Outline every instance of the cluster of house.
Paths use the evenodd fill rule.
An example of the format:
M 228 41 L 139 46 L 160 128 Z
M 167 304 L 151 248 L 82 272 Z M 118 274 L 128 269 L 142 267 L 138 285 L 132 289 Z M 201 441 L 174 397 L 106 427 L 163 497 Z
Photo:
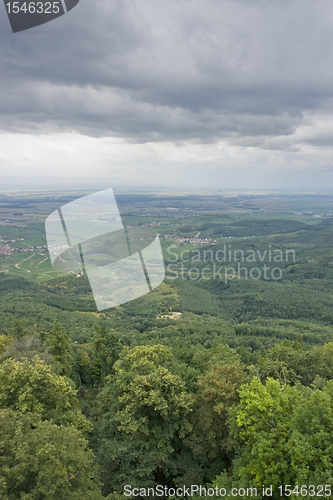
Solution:
M 12 252 L 13 251 L 13 247 L 12 249 L 9 245 L 0 245 L 0 255 L 8 254 Z
M 15 248 L 8 245 L 4 245 L 0 244 L 0 255 L 7 255 L 12 253 L 13 252 L 23 252 L 42 251 L 47 250 L 47 246 L 46 245 L 42 246 L 31 246 L 24 248 Z M 1 239 L 0 242 L 2 242 Z
M 171 239 L 175 241 L 180 244 L 183 243 L 198 245 L 207 244 L 213 244 L 211 238 L 188 237 L 180 237 L 173 235 L 165 235 L 164 238 L 167 239 Z
M 320 217 L 324 216 L 329 217 L 333 217 L 333 213 L 332 211 L 326 212 L 322 212 L 304 211 L 294 211 L 293 214 L 296 215 L 304 215 L 308 216 L 311 215 L 315 217 Z

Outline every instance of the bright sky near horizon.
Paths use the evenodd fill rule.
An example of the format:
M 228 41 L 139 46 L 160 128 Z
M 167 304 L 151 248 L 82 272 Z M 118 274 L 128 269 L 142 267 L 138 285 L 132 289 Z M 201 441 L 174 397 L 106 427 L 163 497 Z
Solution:
M 327 0 L 158 0 L 102 0 L 95 2 L 82 1 L 68 14 L 47 24 L 12 35 L 4 6 L 0 6 L 0 171 L 3 187 L 30 177 L 52 183 L 49 178 L 99 178 L 122 181 L 140 185 L 188 188 L 253 189 L 333 189 L 333 4 Z

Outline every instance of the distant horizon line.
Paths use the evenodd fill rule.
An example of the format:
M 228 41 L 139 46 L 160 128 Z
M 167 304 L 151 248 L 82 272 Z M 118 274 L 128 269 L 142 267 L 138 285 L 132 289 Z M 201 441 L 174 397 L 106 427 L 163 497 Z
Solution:
M 94 185 L 86 186 L 88 185 L 64 186 L 38 186 L 34 187 L 30 186 L 0 186 L 0 193 L 17 192 L 43 192 L 60 194 L 59 189 L 61 193 L 72 192 L 90 192 L 112 188 L 115 192 L 122 193 L 138 193 L 165 194 L 180 193 L 184 195 L 198 195 L 227 194 L 236 196 L 239 194 L 262 196 L 275 194 L 277 196 L 282 195 L 299 196 L 303 195 L 314 196 L 333 196 L 333 189 L 317 189 L 293 188 L 285 189 L 263 188 L 259 189 L 239 188 L 186 188 L 176 188 L 172 186 L 148 186 L 142 185 L 138 186 L 132 185 L 115 185 L 111 182 L 109 186 Z

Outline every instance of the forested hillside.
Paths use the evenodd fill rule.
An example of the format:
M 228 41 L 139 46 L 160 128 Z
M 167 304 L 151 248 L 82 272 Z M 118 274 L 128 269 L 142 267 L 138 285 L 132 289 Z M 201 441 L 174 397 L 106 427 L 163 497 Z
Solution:
M 203 212 L 189 221 L 180 217 L 158 226 L 167 270 L 165 281 L 152 292 L 124 305 L 98 313 L 86 275 L 52 273 L 50 265 L 38 274 L 38 261 L 31 260 L 17 266 L 16 253 L 2 255 L 0 279 L 0 416 L 2 432 L 0 438 L 0 499 L 55 500 L 152 497 L 152 490 L 161 486 L 164 498 L 201 496 L 191 485 L 200 485 L 219 497 L 232 493 L 233 498 L 244 498 L 257 489 L 257 498 L 331 498 L 333 489 L 332 436 L 333 424 L 333 227 L 330 216 L 291 215 L 265 199 L 250 201 L 265 212 L 259 215 L 245 208 L 248 199 L 235 202 L 217 214 L 218 201 L 208 199 L 206 209 L 213 202 L 208 222 L 203 200 L 173 199 L 172 204 L 199 204 Z M 133 198 L 124 205 L 131 222 L 142 223 L 140 203 L 152 203 L 148 218 L 149 224 L 165 220 L 165 207 L 171 200 Z M 249 277 L 251 270 L 265 265 L 282 269 L 281 279 Z M 2 239 L 8 231 L 26 232 L 26 246 L 32 232 L 17 221 L 1 227 Z M 193 238 L 207 238 L 206 243 L 192 243 L 185 238 L 193 231 Z M 224 248 L 239 252 L 222 261 Z M 306 201 L 297 199 L 295 203 L 306 211 Z M 272 488 L 272 494 L 263 492 L 263 486 Z M 286 260 L 286 250 L 295 252 Z M 289 484 L 291 495 L 283 488 Z M 243 269 L 238 277 L 238 263 Z

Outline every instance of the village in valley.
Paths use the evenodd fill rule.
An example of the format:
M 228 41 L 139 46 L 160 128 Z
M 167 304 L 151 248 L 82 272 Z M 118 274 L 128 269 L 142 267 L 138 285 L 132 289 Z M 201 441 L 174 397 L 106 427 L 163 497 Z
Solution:
M 0 255 L 8 255 L 14 252 L 26 252 L 39 251 L 39 252 L 47 250 L 47 246 L 45 245 L 32 246 L 28 246 L 25 248 L 20 248 L 11 246 L 9 243 L 15 243 L 18 241 L 23 241 L 26 239 L 24 238 L 19 238 L 11 240 L 7 239 L 3 239 L 0 235 Z

